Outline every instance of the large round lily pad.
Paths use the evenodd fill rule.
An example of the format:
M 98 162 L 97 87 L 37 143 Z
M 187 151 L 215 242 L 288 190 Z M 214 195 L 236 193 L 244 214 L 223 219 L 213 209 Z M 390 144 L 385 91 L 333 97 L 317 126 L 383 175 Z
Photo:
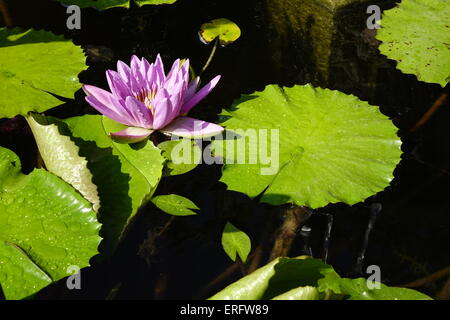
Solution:
M 235 150 L 239 145 L 239 141 L 245 141 L 245 149 L 229 154 L 230 148 L 220 151 L 230 141 L 230 137 L 225 137 L 225 142 L 216 139 L 213 144 L 216 155 L 222 154 L 226 162 L 221 180 L 232 190 L 242 192 L 253 198 L 263 192 L 261 201 L 275 205 L 289 203 L 316 208 L 332 203 L 341 202 L 352 204 L 359 202 L 387 187 L 392 179 L 394 169 L 400 160 L 400 139 L 396 136 L 397 129 L 389 119 L 380 112 L 378 107 L 370 105 L 354 96 L 326 89 L 315 88 L 309 85 L 283 88 L 270 84 L 264 91 L 244 96 L 236 102 L 232 111 L 224 111 L 221 116 L 227 131 L 237 133 L 238 137 L 235 141 Z M 245 164 L 239 163 L 239 156 L 246 154 Z M 259 139 L 249 139 L 253 133 L 259 134 Z M 265 140 L 268 146 L 262 148 L 264 152 L 259 151 Z
M 67 98 L 73 98 L 74 92 L 81 87 L 78 78 L 79 73 L 86 68 L 84 55 L 82 49 L 63 37 L 44 31 L 15 29 L 0 28 L 0 118 L 7 117 L 13 117 L 19 114 L 24 115 L 31 111 L 42 112 L 63 103 L 52 94 Z
M 72 274 L 73 267 L 82 268 L 89 265 L 89 259 L 96 254 L 100 238 L 98 234 L 100 227 L 90 203 L 68 184 L 54 175 L 42 169 L 37 169 L 28 175 L 21 174 L 20 159 L 10 150 L 0 147 L 0 285 L 7 299 L 20 299 L 28 297 L 53 282 Z
M 450 2 L 446 0 L 403 0 L 397 7 L 390 10 L 384 11 L 382 19 L 380 23 L 382 27 L 377 33 L 377 37 L 382 43 L 379 48 L 381 52 L 389 58 L 398 61 L 397 66 L 402 72 L 416 75 L 419 80 L 439 84 L 444 87 L 450 80 Z

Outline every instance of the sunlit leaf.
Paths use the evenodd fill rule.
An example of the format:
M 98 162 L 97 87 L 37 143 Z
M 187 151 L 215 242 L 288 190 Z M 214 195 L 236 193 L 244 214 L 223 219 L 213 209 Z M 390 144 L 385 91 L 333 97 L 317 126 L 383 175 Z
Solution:
M 79 156 L 79 148 L 67 135 L 71 134 L 67 131 L 65 136 L 59 131 L 64 128 L 60 128 L 50 120 L 37 114 L 27 117 L 28 123 L 32 131 L 39 149 L 40 154 L 45 164 L 46 169 L 58 176 L 70 184 L 82 194 L 85 198 L 91 202 L 95 211 L 99 211 L 100 201 L 98 194 L 96 185 L 92 181 L 92 175 L 87 166 L 87 160 L 83 157 Z
M 231 259 L 231 260 L 236 261 L 236 256 L 239 255 L 240 259 L 245 263 L 251 250 L 251 241 L 247 234 L 240 230 L 230 223 L 226 223 L 226 224 L 222 234 L 222 245 L 224 250 Z
M 199 34 L 203 42 L 209 43 L 218 37 L 220 45 L 225 46 L 237 40 L 241 36 L 241 31 L 239 27 L 233 22 L 229 20 L 224 18 L 223 18 L 213 20 L 202 25 L 200 29 Z
M 155 190 L 161 178 L 164 160 L 159 149 L 155 147 L 151 141 L 146 141 L 142 143 L 133 145 L 116 143 L 110 138 L 109 133 L 121 130 L 124 126 L 106 117 L 95 115 L 86 115 L 63 120 L 68 126 L 67 130 L 71 133 L 71 138 L 80 149 L 79 155 L 87 159 L 89 169 L 93 176 L 92 181 L 97 187 L 100 200 L 99 218 L 103 225 L 102 232 L 104 239 L 101 245 L 101 252 L 107 256 L 111 254 L 114 250 L 130 222 L 140 207 L 149 201 Z
M 78 79 L 78 74 L 86 68 L 84 55 L 82 49 L 63 37 L 55 35 L 46 31 L 29 30 L 0 28 L 0 118 L 6 117 L 10 118 L 19 115 L 25 115 L 31 111 L 41 112 L 61 104 L 61 100 L 57 99 L 52 94 L 67 98 L 73 98 L 75 91 L 82 87 Z
M 97 253 L 97 247 L 100 241 L 98 234 L 100 227 L 90 203 L 68 184 L 56 176 L 42 169 L 37 169 L 28 175 L 21 174 L 20 159 L 10 150 L 0 147 L 0 285 L 7 299 L 22 299 L 30 296 L 51 283 L 72 274 L 71 266 L 82 268 L 89 265 L 89 259 Z
M 449 82 L 450 73 L 450 2 L 446 0 L 402 0 L 398 6 L 392 9 L 384 11 L 380 24 L 382 28 L 377 32 L 377 37 L 382 43 L 379 48 L 381 52 L 389 58 L 397 61 L 397 66 L 402 72 L 416 75 L 419 80 L 432 83 L 438 83 L 443 87 Z
M 196 168 L 199 163 L 201 159 L 201 154 L 202 150 L 197 144 L 196 146 L 195 140 L 184 138 L 179 140 L 169 140 L 158 144 L 158 148 L 162 150 L 162 154 L 167 160 L 165 164 L 164 171 L 164 176 L 171 176 L 180 175 L 188 172 Z
M 172 215 L 178 216 L 182 216 L 195 215 L 196 213 L 190 209 L 199 209 L 192 201 L 184 197 L 174 194 L 169 195 L 162 195 L 153 197 L 151 201 L 160 209 L 165 212 Z
M 302 256 L 297 258 L 278 258 L 228 286 L 209 299 L 214 300 L 265 300 L 269 299 L 282 300 L 312 300 L 335 299 L 366 300 L 429 300 L 429 297 L 415 290 L 391 287 L 378 283 L 379 288 L 368 289 L 367 280 L 361 278 L 355 279 L 341 278 L 331 267 L 320 260 Z
M 228 189 L 244 193 L 253 198 L 262 193 L 261 202 L 277 205 L 289 203 L 316 208 L 332 203 L 341 202 L 352 204 L 359 202 L 387 187 L 392 179 L 394 170 L 401 158 L 400 141 L 396 133 L 397 129 L 390 120 L 379 111 L 378 107 L 372 106 L 354 96 L 326 89 L 315 88 L 309 85 L 286 88 L 270 85 L 264 91 L 244 96 L 235 102 L 231 111 L 224 111 L 221 116 L 223 125 L 227 129 L 225 140 L 214 140 L 213 145 L 215 155 L 224 157 L 226 162 L 221 181 L 227 184 Z M 228 136 L 232 133 L 236 138 Z
M 273 298 L 273 300 L 319 300 L 319 292 L 317 288 L 309 286 L 303 286 L 305 287 L 301 287 L 290 290 Z

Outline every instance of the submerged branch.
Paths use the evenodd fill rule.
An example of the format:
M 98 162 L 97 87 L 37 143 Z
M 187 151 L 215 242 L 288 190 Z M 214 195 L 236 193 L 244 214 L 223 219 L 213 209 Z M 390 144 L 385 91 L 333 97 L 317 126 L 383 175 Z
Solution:
M 290 251 L 293 242 L 296 237 L 298 231 L 310 217 L 312 215 L 311 211 L 304 207 L 293 205 L 285 211 L 284 221 L 282 225 L 277 232 L 277 234 L 273 248 L 269 260 L 271 261 L 278 257 L 283 256 L 287 256 Z

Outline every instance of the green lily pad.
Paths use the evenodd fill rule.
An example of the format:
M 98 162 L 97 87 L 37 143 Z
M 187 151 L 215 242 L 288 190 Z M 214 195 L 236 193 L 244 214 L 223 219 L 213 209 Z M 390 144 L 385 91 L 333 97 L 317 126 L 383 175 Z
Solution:
M 301 287 L 290 290 L 273 298 L 272 300 L 319 300 L 319 292 L 317 288 L 309 286 L 303 286 L 305 287 Z
M 26 118 L 35 138 L 41 156 L 45 164 L 46 169 L 58 176 L 65 181 L 70 184 L 83 195 L 86 199 L 90 201 L 93 206 L 94 211 L 98 211 L 100 205 L 100 201 L 97 190 L 97 186 L 92 181 L 92 174 L 87 167 L 87 160 L 83 157 L 79 156 L 79 147 L 67 136 L 71 134 L 66 132 L 66 135 L 61 134 L 57 125 L 49 121 L 46 117 L 36 114 L 26 117 Z
M 179 139 L 181 140 L 169 140 L 158 144 L 158 148 L 162 150 L 162 154 L 166 159 L 166 161 L 163 173 L 164 176 L 171 176 L 180 175 L 188 172 L 196 168 L 201 160 L 202 151 L 200 147 L 196 144 L 195 140 L 184 138 Z
M 389 58 L 397 61 L 397 68 L 405 73 L 416 75 L 419 80 L 439 84 L 443 87 L 449 82 L 450 73 L 450 3 L 446 0 L 403 0 L 397 7 L 384 11 L 380 24 L 382 28 L 377 32 L 377 39 L 383 42 L 378 49 Z
M 101 244 L 100 251 L 105 257 L 110 256 L 113 252 L 139 208 L 150 200 L 162 176 L 163 164 L 165 160 L 161 155 L 161 151 L 149 141 L 133 145 L 116 143 L 110 138 L 109 133 L 122 130 L 124 126 L 106 117 L 98 115 L 84 115 L 63 120 L 67 127 L 59 132 L 71 132 L 70 138 L 80 148 L 79 155 L 87 159 L 88 167 L 93 176 L 91 181 L 96 185 L 100 199 L 99 219 L 103 226 L 101 232 L 104 239 Z
M 229 20 L 224 18 L 219 18 L 203 24 L 200 29 L 199 34 L 203 42 L 208 43 L 212 42 L 214 39 L 219 38 L 219 42 L 223 47 L 237 40 L 241 36 L 241 31 L 239 27 L 233 22 Z
M 192 201 L 184 197 L 174 194 L 170 194 L 168 195 L 162 195 L 153 197 L 151 200 L 158 208 L 167 213 L 172 215 L 179 216 L 183 216 L 196 215 L 196 213 L 190 209 L 198 210 L 199 209 Z
M 97 248 L 101 239 L 98 234 L 100 227 L 90 203 L 68 184 L 54 175 L 42 169 L 37 169 L 28 175 L 21 174 L 20 159 L 10 150 L 0 147 L 0 284 L 6 299 L 22 299 L 30 296 L 51 283 L 72 274 L 70 267 L 75 266 L 82 268 L 89 265 L 89 259 L 97 253 Z
M 400 159 L 400 140 L 396 134 L 397 129 L 390 120 L 379 111 L 378 107 L 372 106 L 354 96 L 326 89 L 315 88 L 309 85 L 289 88 L 281 88 L 275 85 L 268 85 L 264 91 L 244 96 L 235 102 L 233 110 L 223 112 L 221 116 L 227 135 L 233 133 L 237 139 L 225 136 L 225 140 L 213 140 L 213 151 L 215 155 L 225 157 L 225 164 L 221 180 L 232 190 L 244 193 L 253 198 L 262 193 L 261 202 L 277 205 L 289 203 L 316 208 L 332 203 L 341 202 L 352 204 L 359 202 L 387 187 L 393 178 L 393 172 Z M 230 142 L 232 147 L 226 147 Z
M 366 279 L 360 278 L 356 279 L 342 278 L 336 273 L 332 267 L 319 260 L 303 256 L 295 258 L 278 258 L 228 286 L 210 298 L 212 300 L 265 300 L 269 299 L 280 300 L 321 300 L 328 299 L 339 300 L 343 299 L 356 300 L 430 300 L 431 298 L 426 295 L 414 290 L 402 288 L 389 287 L 378 282 L 379 288 L 368 288 Z
M 130 0 L 96 0 L 98 1 L 90 0 L 56 0 L 65 4 L 70 5 L 77 5 L 82 8 L 89 7 L 95 7 L 100 10 L 103 10 L 115 7 L 123 7 L 130 8 Z M 139 6 L 146 5 L 151 5 L 172 4 L 178 0 L 134 0 Z
M 223 248 L 232 261 L 236 261 L 236 256 L 239 255 L 240 259 L 245 263 L 251 250 L 251 241 L 247 234 L 237 228 L 232 224 L 228 222 L 226 224 L 222 234 L 222 240 L 221 240 Z
M 367 280 L 363 278 L 352 279 L 344 278 L 340 278 L 338 284 L 340 288 L 339 292 L 345 295 L 348 300 L 431 300 L 431 298 L 417 291 L 407 288 L 389 287 L 379 282 L 379 288 L 369 288 L 367 284 Z
M 74 92 L 81 87 L 77 75 L 86 68 L 85 57 L 81 48 L 62 36 L 58 36 L 46 31 L 29 30 L 0 28 L 0 118 L 6 117 L 10 118 L 19 115 L 25 115 L 31 111 L 42 112 L 63 103 L 52 94 L 67 98 L 73 98 Z

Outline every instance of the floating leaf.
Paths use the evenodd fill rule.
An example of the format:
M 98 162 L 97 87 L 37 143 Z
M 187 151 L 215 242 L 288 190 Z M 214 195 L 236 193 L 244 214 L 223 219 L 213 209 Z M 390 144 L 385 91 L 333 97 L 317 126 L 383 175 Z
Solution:
M 92 175 L 87 166 L 87 160 L 83 157 L 79 156 L 79 148 L 67 135 L 71 134 L 66 132 L 66 135 L 61 134 L 57 125 L 49 122 L 46 117 L 35 114 L 26 118 L 32 131 L 39 149 L 40 154 L 45 164 L 47 170 L 55 174 L 70 184 L 82 194 L 93 205 L 93 209 L 97 212 L 100 205 L 100 200 L 98 194 L 96 185 L 92 181 Z
M 317 288 L 309 286 L 305 286 L 303 287 L 295 288 L 273 298 L 272 300 L 319 300 L 319 292 Z
M 348 300 L 431 300 L 431 298 L 417 291 L 411 289 L 405 288 L 389 287 L 381 283 L 378 283 L 379 287 L 369 288 L 367 284 L 367 279 L 361 278 L 354 279 L 340 278 L 338 284 L 340 288 L 339 293 L 344 294 Z M 375 285 L 376 283 L 371 283 Z
M 100 200 L 99 218 L 103 225 L 102 234 L 104 238 L 100 251 L 107 256 L 113 252 L 125 229 L 140 207 L 149 201 L 161 178 L 164 159 L 161 155 L 161 151 L 149 141 L 133 145 L 116 143 L 109 138 L 109 133 L 121 130 L 124 126 L 108 118 L 97 115 L 87 115 L 63 120 L 68 126 L 67 130 L 72 134 L 71 138 L 80 149 L 80 155 L 88 160 L 88 167 L 93 176 L 92 180 L 97 187 Z
M 179 140 L 169 140 L 158 144 L 158 148 L 162 150 L 162 154 L 167 160 L 164 169 L 164 176 L 171 176 L 180 175 L 188 172 L 196 168 L 198 164 L 201 160 L 202 151 L 200 147 L 195 143 L 195 140 L 183 138 Z
M 22 299 L 30 296 L 49 284 L 71 274 L 69 266 L 75 266 L 82 268 L 89 265 L 89 259 L 97 253 L 97 247 L 100 241 L 98 234 L 100 226 L 89 203 L 71 186 L 54 175 L 42 169 L 37 169 L 28 175 L 21 174 L 20 159 L 10 150 L 0 147 L 0 285 L 7 299 Z
M 231 259 L 231 260 L 236 261 L 236 255 L 238 254 L 241 260 L 245 262 L 251 250 L 251 241 L 249 237 L 244 232 L 240 230 L 230 223 L 228 222 L 225 226 L 222 236 L 222 245 L 224 250 Z
M 196 215 L 196 213 L 190 209 L 199 209 L 192 201 L 184 197 L 174 194 L 169 195 L 162 195 L 153 197 L 151 201 L 160 209 L 165 212 L 169 214 L 177 216 L 181 216 Z
M 201 26 L 199 33 L 201 40 L 206 43 L 210 43 L 211 42 L 218 37 L 219 38 L 219 42 L 223 47 L 237 40 L 241 36 L 241 31 L 239 27 L 233 22 L 229 20 L 224 18 L 219 18 L 206 23 Z
M 332 203 L 341 202 L 352 204 L 359 202 L 387 187 L 393 177 L 393 171 L 400 160 L 400 141 L 396 134 L 397 129 L 387 117 L 380 113 L 378 108 L 360 100 L 354 96 L 326 89 L 314 88 L 310 85 L 281 88 L 275 85 L 269 85 L 264 91 L 243 97 L 236 102 L 232 111 L 224 111 L 222 117 L 227 135 L 234 134 L 235 138 L 225 136 L 225 140 L 214 140 L 213 145 L 214 153 L 225 157 L 222 180 L 230 190 L 242 192 L 253 198 L 263 192 L 261 202 L 277 205 L 291 202 L 298 205 L 316 208 Z
M 248 275 L 230 285 L 209 299 L 216 300 L 254 300 L 278 298 L 282 295 L 287 293 L 294 294 L 291 290 L 297 289 L 301 287 L 318 287 L 318 281 L 324 277 L 324 274 L 334 271 L 332 267 L 324 263 L 320 260 L 304 256 L 296 258 L 278 258 Z
M 98 9 L 103 10 L 115 7 L 123 7 L 130 8 L 130 0 L 57 0 L 63 3 L 69 5 L 77 5 L 82 8 L 89 7 L 95 7 Z M 139 6 L 146 5 L 151 5 L 172 4 L 178 0 L 134 0 Z
M 213 300 L 257 300 L 262 299 L 263 296 L 268 287 L 270 280 L 275 273 L 274 266 L 279 262 L 280 258 L 277 258 L 268 264 L 258 269 L 237 281 L 231 284 L 221 291 L 208 299 Z
M 300 257 L 296 258 L 278 258 L 230 285 L 212 297 L 211 300 L 264 300 L 268 299 L 283 300 L 312 300 L 335 299 L 368 300 L 429 300 L 429 297 L 419 292 L 409 289 L 389 287 L 379 283 L 379 289 L 368 289 L 366 279 L 355 279 L 341 278 L 332 267 L 324 263 L 320 260 L 307 257 Z
M 0 28 L 0 118 L 5 117 L 11 118 L 17 115 L 25 115 L 31 111 L 43 112 L 62 103 L 59 99 L 55 98 L 52 94 L 67 98 L 73 98 L 74 92 L 81 87 L 77 75 L 86 68 L 84 55 L 82 49 L 63 37 L 44 31 L 29 30 Z
M 398 61 L 397 66 L 402 72 L 416 75 L 419 80 L 432 83 L 438 83 L 443 87 L 448 83 L 450 74 L 450 2 L 446 0 L 403 0 L 397 7 L 384 11 L 380 24 L 382 28 L 377 32 L 377 39 L 383 42 L 378 49 L 389 58 Z

